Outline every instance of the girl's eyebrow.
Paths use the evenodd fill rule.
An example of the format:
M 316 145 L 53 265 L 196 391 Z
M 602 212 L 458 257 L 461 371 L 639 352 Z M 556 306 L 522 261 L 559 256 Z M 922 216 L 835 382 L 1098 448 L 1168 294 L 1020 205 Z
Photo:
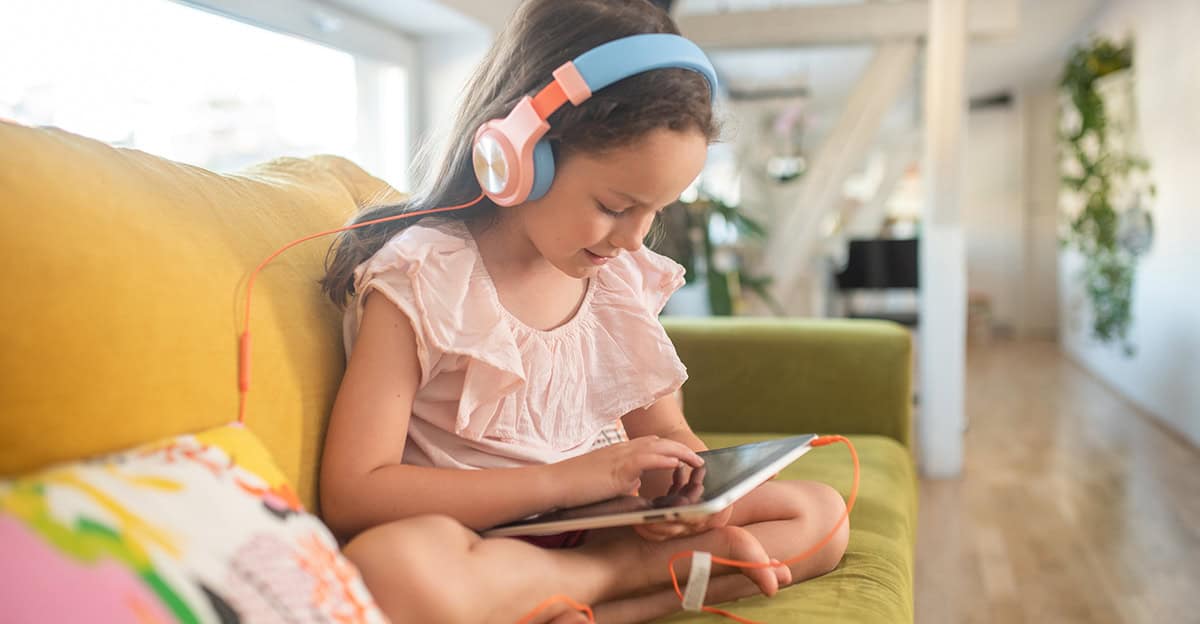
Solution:
M 624 192 L 614 189 L 609 189 L 612 193 L 619 195 L 632 202 L 637 206 L 650 206 L 650 204 Z M 662 213 L 671 204 L 667 204 L 658 208 L 655 213 Z
M 608 189 L 612 192 L 638 205 L 649 205 L 648 203 L 629 194 L 615 189 Z

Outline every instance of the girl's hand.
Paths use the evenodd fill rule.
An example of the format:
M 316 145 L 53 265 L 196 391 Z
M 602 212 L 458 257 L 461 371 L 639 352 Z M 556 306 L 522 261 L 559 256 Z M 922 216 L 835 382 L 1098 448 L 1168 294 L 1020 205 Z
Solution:
M 704 533 L 713 529 L 726 526 L 734 508 L 730 506 L 719 512 L 701 518 L 690 520 L 678 520 L 665 522 L 637 525 L 633 527 L 636 533 L 648 541 L 665 541 L 671 539 Z
M 652 541 L 663 541 L 669 539 L 702 533 L 718 527 L 726 526 L 732 513 L 732 505 L 714 514 L 699 518 L 635 525 L 634 530 L 645 539 Z M 704 467 L 693 469 L 687 475 L 685 466 L 680 465 L 674 473 L 672 485 L 665 496 L 655 499 L 654 506 L 660 507 L 693 504 L 700 501 L 703 490 L 703 478 L 706 471 Z
M 641 476 L 644 471 L 659 469 L 675 469 L 685 464 L 694 468 L 703 467 L 703 460 L 685 445 L 676 441 L 655 436 L 643 436 L 630 441 L 608 446 L 550 466 L 556 473 L 556 477 L 564 486 L 563 506 L 578 506 L 622 495 L 634 494 L 641 485 Z

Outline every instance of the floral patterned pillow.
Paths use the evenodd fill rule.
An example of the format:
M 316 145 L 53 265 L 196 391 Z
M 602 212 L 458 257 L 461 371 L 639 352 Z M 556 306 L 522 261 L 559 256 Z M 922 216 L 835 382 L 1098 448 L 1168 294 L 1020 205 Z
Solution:
M 0 482 L 0 620 L 10 622 L 385 622 L 352 563 L 343 557 L 333 536 L 317 518 L 307 513 L 259 441 L 243 426 L 229 425 L 192 435 L 178 436 L 113 455 L 61 465 Z

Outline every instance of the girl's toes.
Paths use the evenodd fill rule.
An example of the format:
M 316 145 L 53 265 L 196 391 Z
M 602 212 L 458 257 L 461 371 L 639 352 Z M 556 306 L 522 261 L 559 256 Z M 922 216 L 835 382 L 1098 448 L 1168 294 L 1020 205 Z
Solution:
M 768 563 L 770 559 L 759 541 L 751 533 L 740 527 L 727 527 L 719 529 L 726 538 L 729 548 L 727 557 L 739 561 L 757 563 Z M 765 595 L 772 596 L 777 592 L 781 584 L 775 568 L 759 567 L 761 568 L 738 568 L 743 574 L 756 584 Z
M 778 583 L 778 587 L 782 588 L 790 585 L 793 581 L 792 572 L 790 566 L 779 564 L 775 562 L 777 565 L 774 569 Z
M 572 610 L 561 614 L 553 619 L 547 624 L 588 624 L 589 620 L 585 614 L 581 612 Z

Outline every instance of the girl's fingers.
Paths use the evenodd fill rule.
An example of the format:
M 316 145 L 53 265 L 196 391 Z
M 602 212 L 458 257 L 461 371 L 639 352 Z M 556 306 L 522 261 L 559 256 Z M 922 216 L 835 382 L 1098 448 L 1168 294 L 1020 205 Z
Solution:
M 666 523 L 660 523 L 652 525 L 656 533 L 665 537 L 676 537 L 688 531 L 688 527 L 685 525 L 673 522 Z
M 694 451 L 683 444 L 673 440 L 662 438 L 652 438 L 648 444 L 653 451 L 660 454 L 674 457 L 687 464 L 695 468 L 701 467 L 704 463 L 703 459 Z
M 637 533 L 645 539 L 652 541 L 664 541 L 678 536 L 683 534 L 685 529 L 672 523 L 653 523 L 649 524 L 635 525 L 634 528 Z
M 700 499 L 703 492 L 703 488 L 701 484 L 695 483 L 689 483 L 678 492 L 681 496 L 697 503 Z
M 668 491 L 668 494 L 676 494 L 685 485 L 686 481 L 684 474 L 684 464 L 680 463 L 673 472 L 672 479 L 672 484 Z
M 699 457 L 689 450 L 685 453 L 674 452 L 674 449 L 668 449 L 664 453 L 655 447 L 634 455 L 633 460 L 634 467 L 641 471 L 656 469 L 677 469 L 681 463 L 688 463 L 693 460 L 687 456 L 689 452 L 698 461 Z
M 648 470 L 661 469 L 674 469 L 678 467 L 681 460 L 677 457 L 655 453 L 640 453 L 633 456 L 632 461 L 632 467 L 639 472 L 644 472 Z

